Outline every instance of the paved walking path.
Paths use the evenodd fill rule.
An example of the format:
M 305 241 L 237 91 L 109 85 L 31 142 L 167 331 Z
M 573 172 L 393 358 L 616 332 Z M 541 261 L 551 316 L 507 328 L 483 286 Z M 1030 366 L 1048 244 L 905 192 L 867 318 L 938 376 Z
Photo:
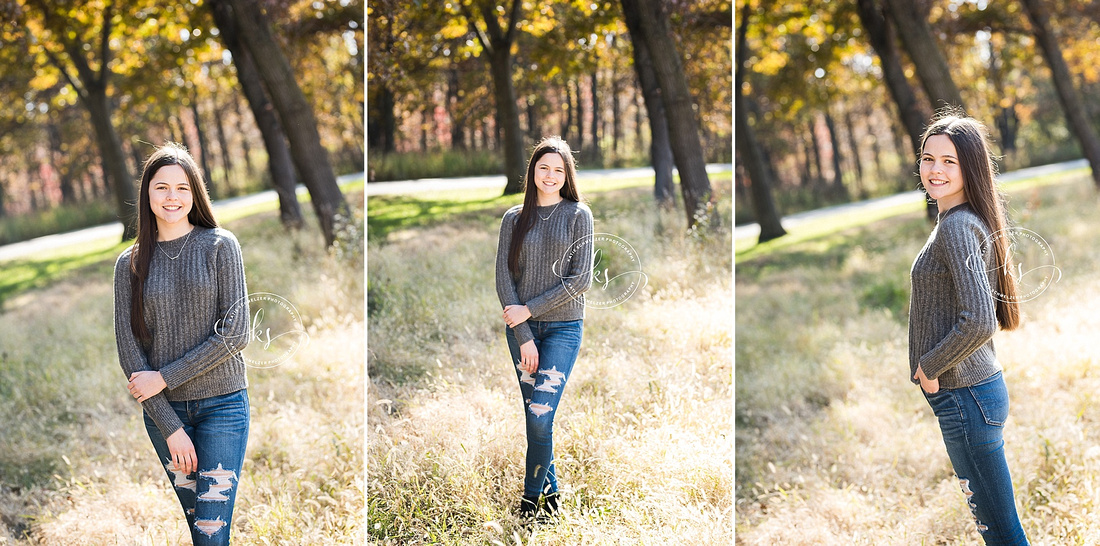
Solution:
M 782 218 L 781 222 L 784 228 L 792 228 L 804 223 L 841 215 L 863 213 L 888 208 L 899 204 L 925 201 L 924 191 L 915 190 L 884 197 L 839 205 L 793 214 Z M 1008 184 L 1019 180 L 1062 172 L 1089 166 L 1086 159 L 1069 161 L 1021 169 L 1001 174 L 998 179 L 1001 183 Z M 735 239 L 758 237 L 760 229 L 758 224 L 754 223 L 735 227 Z
M 506 181 L 505 175 L 456 178 L 438 178 L 385 182 L 374 182 L 366 184 L 366 196 L 389 195 L 402 195 L 462 189 L 497 188 L 503 191 Z M 652 167 L 641 168 L 606 169 L 578 170 L 577 175 L 578 183 L 609 178 L 631 178 L 656 175 Z M 732 171 L 732 164 L 707 164 L 707 173 Z
M 123 227 L 119 221 L 112 223 L 59 234 L 49 235 L 0 247 L 0 262 L 26 257 L 36 253 L 77 244 L 87 244 L 109 239 L 117 241 L 122 237 Z M 230 211 L 245 208 L 256 204 L 277 201 L 277 193 L 273 190 L 268 190 L 259 193 L 215 201 L 213 207 L 216 215 Z M 364 177 L 364 173 L 360 172 L 337 177 L 337 183 L 341 186 Z M 307 194 L 307 189 L 299 184 L 296 191 L 299 196 Z

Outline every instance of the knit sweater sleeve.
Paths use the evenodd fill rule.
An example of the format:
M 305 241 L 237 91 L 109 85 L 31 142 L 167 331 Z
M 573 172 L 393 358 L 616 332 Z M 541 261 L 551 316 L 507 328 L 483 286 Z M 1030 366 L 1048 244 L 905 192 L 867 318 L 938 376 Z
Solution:
M 117 259 L 114 275 L 114 289 L 115 299 L 114 319 L 115 335 L 120 365 L 127 379 L 134 373 L 140 371 L 152 371 L 144 352 L 131 329 L 131 286 L 130 259 L 131 253 L 129 249 Z M 171 406 L 165 394 L 161 392 L 142 402 L 143 409 L 153 420 L 162 434 L 166 438 L 184 425 Z
M 573 239 L 573 243 L 568 254 L 555 261 L 553 267 L 555 275 L 559 276 L 563 282 L 525 302 L 533 317 L 540 316 L 551 310 L 556 308 L 585 292 L 591 287 L 592 278 L 593 246 L 593 219 L 590 209 L 583 205 L 578 205 L 571 230 Z
M 514 279 L 508 266 L 508 258 L 513 232 L 519 212 L 519 208 L 512 208 L 503 217 L 500 230 L 496 260 L 495 275 L 495 281 L 497 293 L 502 309 L 509 305 L 523 305 L 519 298 Z M 512 328 L 517 341 L 521 345 L 534 339 L 529 325 L 526 321 Z
M 953 283 L 957 313 L 955 322 L 946 336 L 920 358 L 920 365 L 927 377 L 934 379 L 972 354 L 992 338 L 998 328 L 993 296 L 987 272 L 989 266 L 983 258 L 982 245 L 985 234 L 979 218 L 969 214 L 953 214 L 941 222 L 937 249 L 948 268 Z
M 249 322 L 250 317 L 242 253 L 237 239 L 227 232 L 217 246 L 216 262 L 218 319 L 210 336 L 179 358 L 159 368 L 168 389 L 174 389 L 225 362 L 244 349 L 250 339 Z

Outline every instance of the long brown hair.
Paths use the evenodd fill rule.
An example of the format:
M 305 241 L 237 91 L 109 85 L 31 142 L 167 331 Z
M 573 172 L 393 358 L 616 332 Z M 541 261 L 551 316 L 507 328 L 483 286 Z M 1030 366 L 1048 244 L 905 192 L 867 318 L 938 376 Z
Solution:
M 218 224 L 213 214 L 210 199 L 200 171 L 186 148 L 179 144 L 169 142 L 154 151 L 144 163 L 138 196 L 138 235 L 130 255 L 131 313 L 131 331 L 137 339 L 144 343 L 152 341 L 144 316 L 143 293 L 157 239 L 157 223 L 150 204 L 149 189 L 151 180 L 158 170 L 168 165 L 178 165 L 185 171 L 193 201 L 192 207 L 188 214 L 188 220 L 191 224 L 208 228 L 217 228 Z
M 578 202 L 582 199 L 576 187 L 576 170 L 575 161 L 569 146 L 564 140 L 557 136 L 543 138 L 536 146 L 529 161 L 524 182 L 525 193 L 523 205 L 512 236 L 509 251 L 508 263 L 509 269 L 513 276 L 518 275 L 518 265 L 520 252 L 525 236 L 534 225 L 538 203 L 538 193 L 534 178 L 536 162 L 544 155 L 548 153 L 556 153 L 562 157 L 565 167 L 565 183 L 561 190 L 560 195 L 565 199 Z
M 955 146 L 963 176 L 963 192 L 971 208 L 979 217 L 990 231 L 990 244 L 995 260 L 998 297 L 995 297 L 996 315 L 1001 329 L 1012 330 L 1018 327 L 1021 321 L 1016 280 L 1010 273 L 1009 239 L 1002 234 L 1007 227 L 1005 195 L 995 187 L 996 168 L 989 147 L 986 128 L 981 122 L 955 111 L 948 111 L 933 119 L 921 138 L 922 152 L 928 138 L 935 135 L 946 135 Z

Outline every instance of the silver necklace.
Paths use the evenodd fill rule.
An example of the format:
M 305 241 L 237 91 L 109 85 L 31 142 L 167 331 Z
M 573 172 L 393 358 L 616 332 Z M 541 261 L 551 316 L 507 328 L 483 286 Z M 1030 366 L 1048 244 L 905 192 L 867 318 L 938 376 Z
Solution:
M 552 211 L 547 217 L 542 217 L 540 213 L 539 215 L 536 209 L 536 213 L 543 221 L 549 220 L 550 217 L 552 217 L 564 199 L 561 199 L 557 204 Z
M 189 241 L 190 234 L 194 231 L 194 227 L 188 233 L 186 237 L 183 245 L 180 250 L 175 257 L 168 254 L 163 248 L 158 245 L 158 247 L 162 252 L 167 257 L 171 260 L 175 260 L 179 258 L 186 247 L 186 246 Z

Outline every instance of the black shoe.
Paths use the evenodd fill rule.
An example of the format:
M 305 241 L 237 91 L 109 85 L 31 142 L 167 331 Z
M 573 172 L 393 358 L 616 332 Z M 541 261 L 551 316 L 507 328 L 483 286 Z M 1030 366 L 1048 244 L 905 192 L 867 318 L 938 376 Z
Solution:
M 560 495 L 558 492 L 554 492 L 543 497 L 544 504 L 542 506 L 538 518 L 538 522 L 550 522 L 556 519 L 560 514 L 560 509 L 559 505 Z
M 536 517 L 538 510 L 538 497 L 532 498 L 525 495 L 522 496 L 519 508 L 519 518 L 524 521 L 532 520 Z

